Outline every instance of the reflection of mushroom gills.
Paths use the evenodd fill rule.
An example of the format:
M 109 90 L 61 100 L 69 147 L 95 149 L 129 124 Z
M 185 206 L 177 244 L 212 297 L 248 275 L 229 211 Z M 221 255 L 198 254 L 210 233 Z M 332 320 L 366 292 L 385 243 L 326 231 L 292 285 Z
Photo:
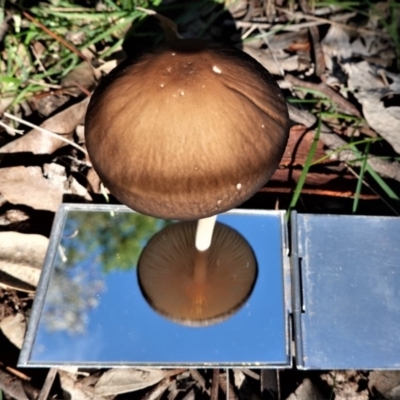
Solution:
M 257 269 L 255 257 L 249 245 L 239 233 L 225 225 L 216 223 L 211 245 L 207 251 L 197 251 L 194 244 L 196 231 L 196 222 L 181 222 L 169 226 L 161 231 L 152 238 L 142 253 L 139 263 L 138 270 L 139 282 L 144 296 L 152 307 L 167 318 L 188 325 L 207 325 L 222 321 L 238 310 L 250 296 L 257 274 Z

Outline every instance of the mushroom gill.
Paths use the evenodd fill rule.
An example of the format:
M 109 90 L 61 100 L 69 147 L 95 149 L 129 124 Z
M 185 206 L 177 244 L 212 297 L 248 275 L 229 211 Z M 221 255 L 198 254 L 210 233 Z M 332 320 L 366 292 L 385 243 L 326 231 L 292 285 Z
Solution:
M 257 267 L 255 257 L 251 248 L 244 238 L 235 230 L 221 223 L 216 223 L 210 247 L 204 251 L 198 251 L 195 246 L 196 222 L 178 222 L 163 229 L 152 238 L 143 251 L 138 264 L 138 278 L 142 293 L 152 308 L 167 318 L 184 325 L 197 326 L 208 325 L 223 321 L 237 311 L 246 302 L 252 291 L 257 275 Z

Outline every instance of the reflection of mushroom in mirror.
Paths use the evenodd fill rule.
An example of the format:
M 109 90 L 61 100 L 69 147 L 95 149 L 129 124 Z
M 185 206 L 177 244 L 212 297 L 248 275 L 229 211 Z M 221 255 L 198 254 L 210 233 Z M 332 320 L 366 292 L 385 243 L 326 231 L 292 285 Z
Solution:
M 255 60 L 240 50 L 215 43 L 194 39 L 172 40 L 124 61 L 105 78 L 94 92 L 88 108 L 85 124 L 86 145 L 93 165 L 105 185 L 117 199 L 136 211 L 161 218 L 191 220 L 218 214 L 241 204 L 257 192 L 268 180 L 277 168 L 287 142 L 289 122 L 286 103 L 281 91 L 269 73 Z
M 204 251 L 198 251 L 195 246 L 196 222 L 180 222 L 168 226 L 155 235 L 146 246 L 140 258 L 138 268 L 138 276 L 141 289 L 144 296 L 152 308 L 167 318 L 185 325 L 198 326 L 208 325 L 223 321 L 240 309 L 249 297 L 254 286 L 257 274 L 257 267 L 255 257 L 252 250 L 246 240 L 235 230 L 225 225 L 219 223 L 215 225 L 210 247 Z

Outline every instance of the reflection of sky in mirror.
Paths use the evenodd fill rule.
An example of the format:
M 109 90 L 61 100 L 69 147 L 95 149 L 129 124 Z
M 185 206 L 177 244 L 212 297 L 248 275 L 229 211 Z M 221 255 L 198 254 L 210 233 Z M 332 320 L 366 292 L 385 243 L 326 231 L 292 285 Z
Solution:
M 118 230 L 128 229 L 129 224 L 120 223 L 132 213 L 118 212 L 114 217 L 108 212 L 73 211 L 68 214 L 61 243 L 67 261 L 58 253 L 55 264 L 60 270 L 52 274 L 31 356 L 30 363 L 58 363 L 62 362 L 79 364 L 96 363 L 110 364 L 117 363 L 149 363 L 164 364 L 185 363 L 266 363 L 283 364 L 287 362 L 282 267 L 281 230 L 281 217 L 278 213 L 235 211 L 219 215 L 218 221 L 234 228 L 244 236 L 254 251 L 258 264 L 258 278 L 252 294 L 249 299 L 239 311 L 224 322 L 206 327 L 186 327 L 170 321 L 153 311 L 142 296 L 137 280 L 136 268 L 118 268 L 118 253 L 115 257 L 116 268 L 105 267 L 102 256 L 108 244 L 100 241 L 95 233 L 89 235 L 91 244 L 89 250 L 80 233 L 88 226 L 95 227 L 99 218 L 106 219 L 106 229 L 104 237 L 115 236 Z M 144 246 L 153 234 L 154 226 L 158 229 L 165 225 L 161 220 L 137 214 L 134 217 L 149 223 L 140 235 L 140 247 Z M 81 330 L 73 332 L 73 324 L 81 323 Z M 78 214 L 85 214 L 84 226 Z M 70 298 L 60 294 L 65 292 L 70 293 Z M 68 320 L 60 324 L 55 319 Z M 60 274 L 65 277 L 64 282 L 59 278 Z M 64 298 L 70 303 L 65 307 Z M 136 235 L 134 228 L 129 234 Z M 128 246 L 135 247 L 128 240 Z M 117 229 L 113 230 L 113 223 Z M 74 294 L 81 299 L 74 298 Z

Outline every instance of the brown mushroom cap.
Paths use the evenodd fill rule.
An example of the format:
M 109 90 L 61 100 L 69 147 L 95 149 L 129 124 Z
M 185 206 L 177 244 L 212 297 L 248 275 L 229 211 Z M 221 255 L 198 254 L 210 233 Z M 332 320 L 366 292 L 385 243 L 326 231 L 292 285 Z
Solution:
M 181 222 L 166 227 L 152 238 L 145 248 L 140 258 L 138 266 L 138 276 L 141 289 L 144 296 L 150 305 L 163 316 L 186 325 L 199 326 L 212 324 L 224 320 L 237 311 L 245 302 L 251 294 L 257 275 L 257 269 L 255 257 L 250 247 L 246 241 L 239 233 L 225 225 L 219 223 L 215 225 L 211 246 L 207 251 L 201 252 L 197 251 L 194 244 L 196 228 L 196 222 Z
M 87 113 L 85 124 L 86 145 L 95 169 L 106 186 L 121 202 L 142 213 L 164 218 L 183 219 L 198 219 L 219 213 L 241 204 L 263 186 L 277 168 L 287 142 L 288 134 L 288 119 L 286 103 L 278 86 L 267 71 L 255 60 L 240 50 L 199 40 L 186 39 L 166 43 L 132 59 L 127 60 L 110 73 L 93 94 Z

